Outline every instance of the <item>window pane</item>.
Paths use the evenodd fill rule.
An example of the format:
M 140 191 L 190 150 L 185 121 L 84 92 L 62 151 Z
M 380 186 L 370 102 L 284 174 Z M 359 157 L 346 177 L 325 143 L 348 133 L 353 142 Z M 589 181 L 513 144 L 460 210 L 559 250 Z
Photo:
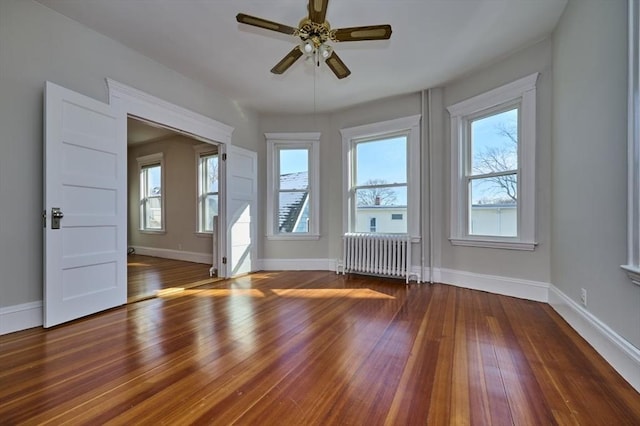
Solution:
M 146 210 L 145 225 L 145 229 L 161 229 L 162 219 L 161 198 L 157 197 L 151 197 L 146 200 L 146 205 L 145 212 Z
M 161 165 L 155 165 L 153 166 L 148 166 L 144 168 L 145 173 L 144 174 L 146 181 L 146 196 L 156 196 L 161 194 Z
M 309 211 L 308 208 L 308 192 L 304 191 L 293 191 L 291 192 L 280 192 L 278 199 L 278 232 L 283 233 L 289 233 L 308 232 Z
M 279 173 L 280 179 L 279 184 L 279 188 L 283 190 L 297 189 L 304 190 L 308 189 L 308 157 L 309 153 L 307 148 L 302 149 L 279 149 L 279 164 L 280 168 Z
M 469 235 L 497 236 L 512 237 L 517 235 L 517 174 L 510 175 L 486 178 L 472 179 L 469 185 L 469 197 L 471 204 L 469 215 Z
M 355 228 L 355 232 L 403 233 L 407 233 L 407 223 L 406 219 L 407 205 L 407 186 L 401 187 L 384 187 L 361 189 L 356 189 L 356 199 L 358 200 L 356 208 Z M 391 219 L 394 217 L 403 217 L 400 219 Z M 375 227 L 374 231 L 370 230 Z
M 204 168 L 205 175 L 204 190 L 205 194 L 206 193 L 218 192 L 218 154 L 214 155 L 210 155 L 203 158 L 205 170 Z
M 203 231 L 207 232 L 211 232 L 213 229 L 213 217 L 218 215 L 218 194 L 209 194 L 205 196 L 204 205 L 204 227 Z
M 514 108 L 497 114 L 471 121 L 471 175 L 493 173 L 518 169 L 518 109 Z
M 406 154 L 407 140 L 406 135 L 392 138 L 374 141 L 360 142 L 355 145 L 355 180 L 356 186 L 379 184 L 407 183 L 407 159 Z

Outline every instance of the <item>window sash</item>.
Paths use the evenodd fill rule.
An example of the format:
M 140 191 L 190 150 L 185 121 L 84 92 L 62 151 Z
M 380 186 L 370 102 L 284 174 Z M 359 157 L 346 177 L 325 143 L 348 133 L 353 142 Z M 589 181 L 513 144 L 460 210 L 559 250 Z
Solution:
M 320 186 L 319 171 L 319 157 L 320 153 L 319 144 L 321 133 L 317 132 L 292 133 L 265 133 L 267 144 L 267 197 L 266 234 L 267 240 L 316 240 L 320 238 L 319 212 L 320 208 L 319 201 Z M 305 161 L 307 176 L 306 182 L 300 182 L 293 179 L 286 182 L 281 181 L 282 168 L 280 163 L 283 159 L 281 153 L 287 151 L 302 150 L 306 151 L 305 159 L 299 161 Z M 280 211 L 281 199 L 287 196 L 294 197 L 292 209 Z M 281 229 L 281 221 L 280 214 L 293 214 L 288 220 L 286 229 Z M 302 200 L 296 205 L 296 197 Z M 303 194 L 298 196 L 291 194 Z
M 275 222 L 273 226 L 277 234 L 286 235 L 310 234 L 310 226 L 306 226 L 306 231 L 296 231 L 299 220 L 310 200 L 313 196 L 310 185 L 311 146 L 307 144 L 293 145 L 288 144 L 284 145 L 276 144 L 274 147 L 274 151 L 276 163 L 274 184 L 275 184 L 274 192 L 275 194 L 274 216 Z M 307 176 L 306 185 L 289 187 L 290 183 L 283 189 L 281 155 L 283 151 L 295 151 L 306 151 L 306 170 Z M 284 221 L 280 214 L 284 207 L 281 205 L 282 199 L 282 194 L 302 194 L 298 198 L 302 204 L 294 211 L 298 214 L 292 224 L 288 218 Z M 311 216 L 314 212 L 308 211 L 307 223 L 311 221 Z M 287 222 L 291 224 L 291 230 L 287 231 L 284 227 Z
M 346 202 L 343 214 L 343 232 L 361 232 L 355 230 L 363 230 L 365 222 L 359 224 L 358 217 L 359 210 L 357 196 L 357 192 L 366 189 L 402 189 L 406 194 L 406 202 L 401 203 L 407 207 L 402 213 L 406 215 L 404 231 L 399 234 L 410 235 L 414 242 L 420 241 L 420 126 L 421 115 L 415 115 L 348 128 L 341 129 L 344 162 L 343 167 L 343 192 Z M 403 136 L 406 149 L 405 154 L 406 170 L 402 178 L 394 179 L 402 182 L 391 182 L 379 185 L 363 185 L 363 182 L 357 182 L 358 177 L 362 181 L 363 175 L 358 176 L 358 144 L 395 138 Z M 376 227 L 376 231 L 381 232 L 381 226 L 379 222 Z
M 162 230 L 164 226 L 162 195 L 162 174 L 163 172 L 161 163 L 153 163 L 149 164 L 140 165 L 140 202 L 141 208 L 140 215 L 140 219 L 141 230 L 148 230 L 155 231 Z M 152 170 L 157 168 L 159 170 L 160 178 L 160 195 L 151 194 L 151 178 L 150 174 Z M 159 210 L 160 220 L 156 226 L 152 225 L 152 209 Z M 151 207 L 152 200 L 157 200 L 158 207 Z
M 205 152 L 198 154 L 198 213 L 198 232 L 203 233 L 213 233 L 213 215 L 209 214 L 209 205 L 208 200 L 215 196 L 218 200 L 218 209 L 215 213 L 219 216 L 219 191 L 211 191 L 209 177 L 210 170 L 209 165 L 209 160 L 213 158 L 219 159 L 218 153 Z M 218 167 L 218 175 L 214 178 L 219 189 L 219 163 L 217 163 Z

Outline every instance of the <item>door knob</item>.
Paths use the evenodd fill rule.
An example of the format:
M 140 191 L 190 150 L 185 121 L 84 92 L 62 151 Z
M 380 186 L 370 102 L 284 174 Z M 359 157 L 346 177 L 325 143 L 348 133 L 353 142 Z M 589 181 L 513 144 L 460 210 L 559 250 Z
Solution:
M 60 208 L 52 208 L 52 214 L 51 212 L 52 220 L 52 229 L 60 229 L 60 221 L 64 216 L 64 215 Z

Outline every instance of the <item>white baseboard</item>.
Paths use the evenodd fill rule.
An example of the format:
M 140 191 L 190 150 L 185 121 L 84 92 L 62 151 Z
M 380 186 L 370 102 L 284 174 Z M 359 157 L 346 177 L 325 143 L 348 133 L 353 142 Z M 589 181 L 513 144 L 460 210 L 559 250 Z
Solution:
M 36 301 L 23 304 L 0 308 L 0 335 L 2 335 L 35 327 L 43 326 L 43 305 L 42 301 Z
M 130 246 L 135 250 L 135 254 L 157 257 L 176 260 L 207 264 L 211 265 L 213 254 L 211 253 L 201 253 L 167 249 L 149 247 L 135 246 Z
M 460 287 L 478 290 L 535 301 L 544 302 L 548 302 L 549 284 L 536 281 L 491 275 L 479 274 L 465 271 L 453 270 L 441 268 L 433 268 L 433 281 L 452 285 Z M 428 277 L 428 271 L 423 276 Z
M 581 336 L 626 380 L 640 393 L 640 349 L 635 347 L 592 314 L 583 307 L 567 296 L 555 286 L 551 285 L 548 302 L 573 329 Z
M 269 271 L 280 271 L 293 270 L 297 271 L 304 270 L 315 270 L 336 271 L 336 259 L 260 259 L 258 263 L 260 270 Z

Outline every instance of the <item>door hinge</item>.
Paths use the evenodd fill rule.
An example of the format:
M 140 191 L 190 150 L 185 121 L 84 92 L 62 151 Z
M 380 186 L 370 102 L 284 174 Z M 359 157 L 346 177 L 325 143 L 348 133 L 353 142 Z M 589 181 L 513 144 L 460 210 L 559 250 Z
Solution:
M 43 227 L 46 228 L 46 210 L 43 210 L 42 217 L 43 223 Z
M 227 257 L 223 257 L 222 259 L 222 263 L 225 264 L 227 264 Z
M 226 161 L 227 159 L 227 155 L 228 154 L 224 153 L 222 155 L 222 161 Z

